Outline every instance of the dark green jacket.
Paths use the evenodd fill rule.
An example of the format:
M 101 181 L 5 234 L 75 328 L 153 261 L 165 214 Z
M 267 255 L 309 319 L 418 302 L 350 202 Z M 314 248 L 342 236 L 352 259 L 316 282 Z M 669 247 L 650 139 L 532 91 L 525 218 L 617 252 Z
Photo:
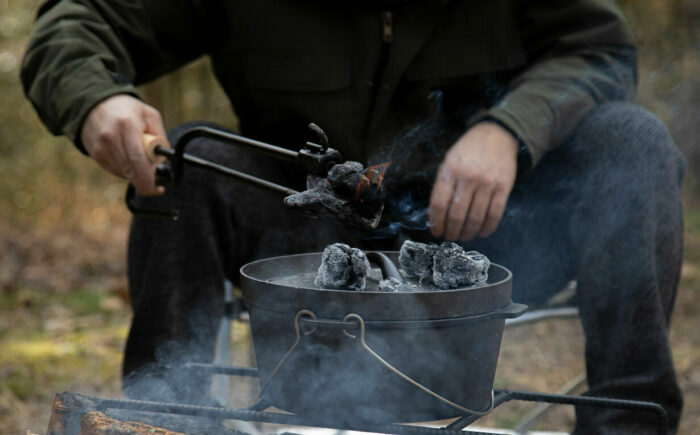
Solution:
M 46 3 L 40 12 L 23 62 L 22 77 L 26 92 L 49 129 L 56 134 L 64 133 L 79 144 L 80 125 L 91 108 L 102 99 L 117 93 L 137 94 L 136 87 L 203 55 L 210 56 L 218 78 L 239 116 L 243 134 L 299 148 L 300 132 L 310 120 L 322 126 L 344 157 L 363 161 L 381 145 L 390 143 L 398 131 L 425 119 L 436 110 L 435 100 L 427 97 L 434 88 L 443 90 L 444 112 L 459 120 L 464 127 L 486 117 L 497 119 L 520 138 L 536 163 L 547 151 L 564 141 L 589 109 L 606 100 L 627 98 L 633 93 L 636 79 L 634 44 L 614 3 L 604 0 L 411 0 L 401 3 L 388 14 L 370 0 L 65 0 Z

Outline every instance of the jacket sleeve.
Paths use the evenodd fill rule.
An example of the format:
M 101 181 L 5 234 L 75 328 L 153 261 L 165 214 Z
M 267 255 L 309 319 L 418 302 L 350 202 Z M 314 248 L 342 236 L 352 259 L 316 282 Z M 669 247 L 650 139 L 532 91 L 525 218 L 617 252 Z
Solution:
M 520 14 L 520 31 L 528 59 L 528 68 L 511 81 L 508 91 L 500 101 L 481 115 L 481 119 L 494 118 L 516 135 L 529 152 L 532 165 L 536 164 L 545 153 L 565 141 L 592 108 L 605 101 L 626 99 L 633 96 L 636 88 L 636 49 L 618 8 L 611 0 L 522 0 Z
M 215 12 L 211 1 L 170 0 L 166 2 L 155 0 L 64 0 L 46 2 L 40 10 L 22 64 L 21 77 L 25 92 L 42 120 L 53 134 L 65 134 L 84 151 L 80 142 L 80 130 L 83 121 L 93 106 L 109 96 L 125 93 L 137 96 L 135 86 L 155 78 L 215 49 L 217 38 L 210 18 Z

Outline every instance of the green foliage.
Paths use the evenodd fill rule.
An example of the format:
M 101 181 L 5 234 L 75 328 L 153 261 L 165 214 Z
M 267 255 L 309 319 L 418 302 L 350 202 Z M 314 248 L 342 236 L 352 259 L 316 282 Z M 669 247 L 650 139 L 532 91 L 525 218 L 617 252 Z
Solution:
M 113 294 L 91 290 L 82 290 L 69 293 L 58 293 L 25 287 L 17 290 L 13 295 L 0 293 L 0 383 L 0 433 L 17 433 L 26 429 L 43 430 L 46 426 L 51 409 L 51 400 L 56 392 L 70 390 L 96 394 L 109 395 L 119 391 L 119 377 L 122 351 L 128 323 L 128 306 Z
M 696 207 L 692 207 L 694 208 L 686 209 L 684 214 L 685 218 L 685 231 L 692 237 L 700 239 L 700 208 Z
M 79 153 L 65 137 L 56 138 L 50 135 L 40 122 L 30 103 L 25 99 L 19 79 L 19 69 L 24 49 L 40 0 L 0 0 L 0 157 L 0 223 L 26 226 L 60 224 L 73 219 L 76 225 L 86 211 L 107 207 L 109 215 L 116 215 L 123 220 L 125 215 L 122 199 L 125 182 L 109 175 Z M 207 60 L 201 59 L 179 72 L 163 78 L 141 89 L 144 98 L 161 111 L 168 128 L 189 120 L 209 120 L 237 129 L 237 121 L 225 96 L 215 83 Z
M 686 177 L 686 192 L 696 198 L 700 195 L 700 125 L 700 31 L 700 3 L 696 0 L 618 0 L 636 38 L 639 48 L 639 75 L 638 98 L 639 103 L 648 108 L 665 122 L 676 142 L 688 161 L 688 169 Z
M 682 273 L 684 288 L 695 291 L 700 295 L 700 206 L 692 206 L 685 209 L 685 246 L 684 257 L 685 261 L 684 268 Z

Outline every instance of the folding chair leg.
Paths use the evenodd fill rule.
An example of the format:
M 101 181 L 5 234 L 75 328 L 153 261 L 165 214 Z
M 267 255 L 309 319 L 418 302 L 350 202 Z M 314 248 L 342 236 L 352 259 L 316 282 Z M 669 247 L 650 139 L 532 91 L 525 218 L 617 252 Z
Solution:
M 231 362 L 230 342 L 231 338 L 231 325 L 232 319 L 225 315 L 221 319 L 216 341 L 216 350 L 214 364 L 228 366 Z M 213 381 L 212 394 L 214 398 L 225 404 L 228 404 L 230 395 L 230 377 L 225 375 L 213 375 Z M 225 304 L 229 304 L 233 302 L 233 284 L 228 280 L 224 280 L 224 300 Z

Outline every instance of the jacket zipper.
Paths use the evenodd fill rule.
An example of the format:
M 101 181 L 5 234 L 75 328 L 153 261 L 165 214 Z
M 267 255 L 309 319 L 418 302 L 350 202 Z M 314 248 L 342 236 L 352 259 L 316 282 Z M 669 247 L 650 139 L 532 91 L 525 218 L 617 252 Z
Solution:
M 380 11 L 381 33 L 382 43 L 380 56 L 374 81 L 369 83 L 375 87 L 372 97 L 372 102 L 370 107 L 374 107 L 381 94 L 389 90 L 389 85 L 382 82 L 389 56 L 389 50 L 394 38 L 394 30 L 393 13 L 390 11 Z M 372 109 L 368 112 L 366 138 L 366 144 L 370 133 L 369 129 L 371 124 L 372 116 L 374 109 Z M 367 157 L 367 149 L 363 149 L 365 160 Z
M 382 27 L 383 31 L 382 32 L 383 42 L 388 43 L 393 42 L 394 34 L 393 17 L 393 13 L 390 11 L 382 11 L 381 13 Z

